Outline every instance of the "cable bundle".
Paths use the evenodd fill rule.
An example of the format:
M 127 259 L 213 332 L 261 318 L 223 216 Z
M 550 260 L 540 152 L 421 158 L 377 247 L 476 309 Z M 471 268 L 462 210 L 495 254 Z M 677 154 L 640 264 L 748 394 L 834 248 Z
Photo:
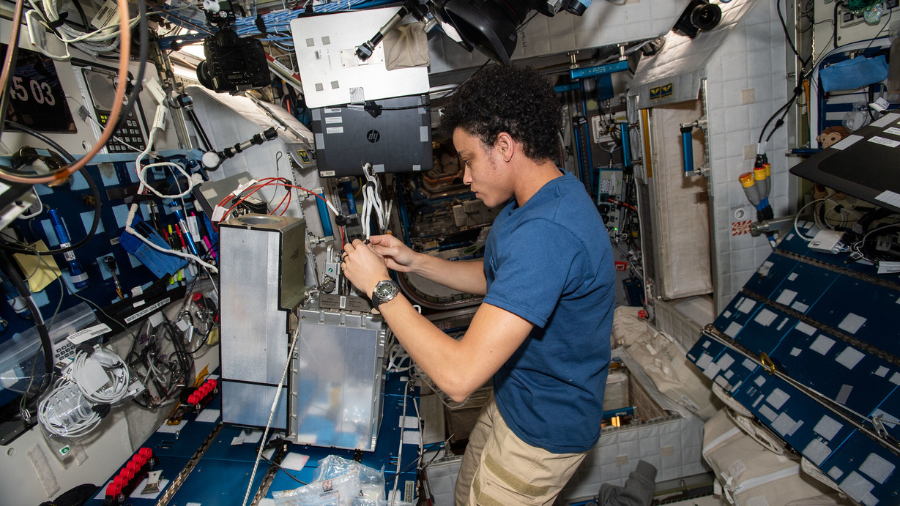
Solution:
M 40 401 L 38 408 L 39 421 L 49 433 L 64 437 L 77 437 L 87 434 L 99 425 L 101 418 L 99 413 L 95 412 L 76 384 L 64 379 L 59 379 L 50 394 Z
M 385 210 L 380 197 L 380 185 L 378 180 L 370 163 L 366 163 L 363 168 L 363 172 L 367 181 L 362 189 L 363 197 L 363 209 L 360 218 L 360 223 L 366 240 L 370 239 L 371 231 L 371 225 L 372 211 L 374 210 L 378 218 L 378 225 L 381 230 L 386 230 L 391 210 L 390 202 Z
M 128 388 L 131 382 L 130 371 L 123 359 L 114 353 L 99 348 L 91 353 L 79 351 L 64 378 L 57 380 L 52 390 L 38 405 L 38 419 L 50 434 L 66 437 L 76 437 L 85 435 L 98 426 L 108 407 L 125 399 L 128 395 Z M 90 361 L 96 362 L 107 376 L 107 382 L 98 389 L 88 387 L 86 373 L 89 368 L 97 368 Z
M 72 367 L 71 375 L 84 397 L 94 403 L 116 404 L 127 396 L 130 381 L 130 372 L 123 359 L 114 353 L 99 348 L 91 354 L 81 351 L 76 354 Z M 79 381 L 79 376 L 87 365 L 89 360 L 95 361 L 101 365 L 110 378 L 112 385 L 93 392 L 84 386 L 82 381 Z
M 113 24 L 92 32 L 83 31 L 61 22 L 56 0 L 43 0 L 41 4 L 36 0 L 28 0 L 33 10 L 26 12 L 26 17 L 29 27 L 29 33 L 32 37 L 32 44 L 45 55 L 57 60 L 67 60 L 70 56 L 68 50 L 69 43 L 89 54 L 105 53 L 117 50 L 120 44 L 120 31 L 118 26 Z M 54 26 L 60 40 L 67 46 L 66 55 L 60 56 L 47 53 L 43 45 L 34 40 L 34 29 L 43 30 L 43 27 L 34 26 L 35 20 L 48 27 Z M 136 17 L 130 21 L 129 28 L 134 28 L 140 21 L 140 17 Z M 36 17 L 42 18 L 38 21 Z M 85 17 L 82 21 L 87 21 Z

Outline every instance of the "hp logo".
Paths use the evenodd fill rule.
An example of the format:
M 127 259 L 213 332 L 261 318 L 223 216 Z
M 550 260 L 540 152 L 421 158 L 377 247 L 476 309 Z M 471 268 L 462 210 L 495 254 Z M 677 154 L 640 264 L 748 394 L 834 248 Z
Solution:
M 380 138 L 380 133 L 376 130 L 372 130 L 368 131 L 367 136 L 367 140 L 371 143 L 375 143 L 379 142 Z

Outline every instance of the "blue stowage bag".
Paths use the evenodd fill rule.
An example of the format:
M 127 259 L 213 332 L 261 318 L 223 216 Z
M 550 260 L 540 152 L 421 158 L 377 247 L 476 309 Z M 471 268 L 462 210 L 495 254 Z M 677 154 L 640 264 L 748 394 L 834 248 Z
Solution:
M 823 91 L 828 92 L 854 89 L 883 81 L 888 78 L 888 65 L 885 54 L 872 58 L 857 57 L 843 61 L 820 70 L 819 74 L 821 79 Z

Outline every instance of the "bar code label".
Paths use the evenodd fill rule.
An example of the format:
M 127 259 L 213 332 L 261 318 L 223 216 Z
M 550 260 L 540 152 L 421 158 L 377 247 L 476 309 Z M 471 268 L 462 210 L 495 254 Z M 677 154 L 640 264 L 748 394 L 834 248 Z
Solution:
M 118 24 L 119 20 L 119 15 L 116 2 L 111 0 L 107 0 L 91 21 L 91 25 L 98 29 L 101 29 L 113 24 Z

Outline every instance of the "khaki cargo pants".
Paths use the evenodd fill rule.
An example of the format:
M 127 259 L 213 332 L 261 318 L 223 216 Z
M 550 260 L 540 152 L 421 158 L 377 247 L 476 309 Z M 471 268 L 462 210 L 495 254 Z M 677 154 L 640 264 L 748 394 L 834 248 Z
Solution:
M 585 453 L 554 454 L 542 448 L 530 446 L 515 435 L 506 424 L 498 410 L 493 394 L 482 411 L 469 437 L 469 442 L 462 462 L 455 489 L 456 506 L 474 506 L 551 505 L 585 457 Z

